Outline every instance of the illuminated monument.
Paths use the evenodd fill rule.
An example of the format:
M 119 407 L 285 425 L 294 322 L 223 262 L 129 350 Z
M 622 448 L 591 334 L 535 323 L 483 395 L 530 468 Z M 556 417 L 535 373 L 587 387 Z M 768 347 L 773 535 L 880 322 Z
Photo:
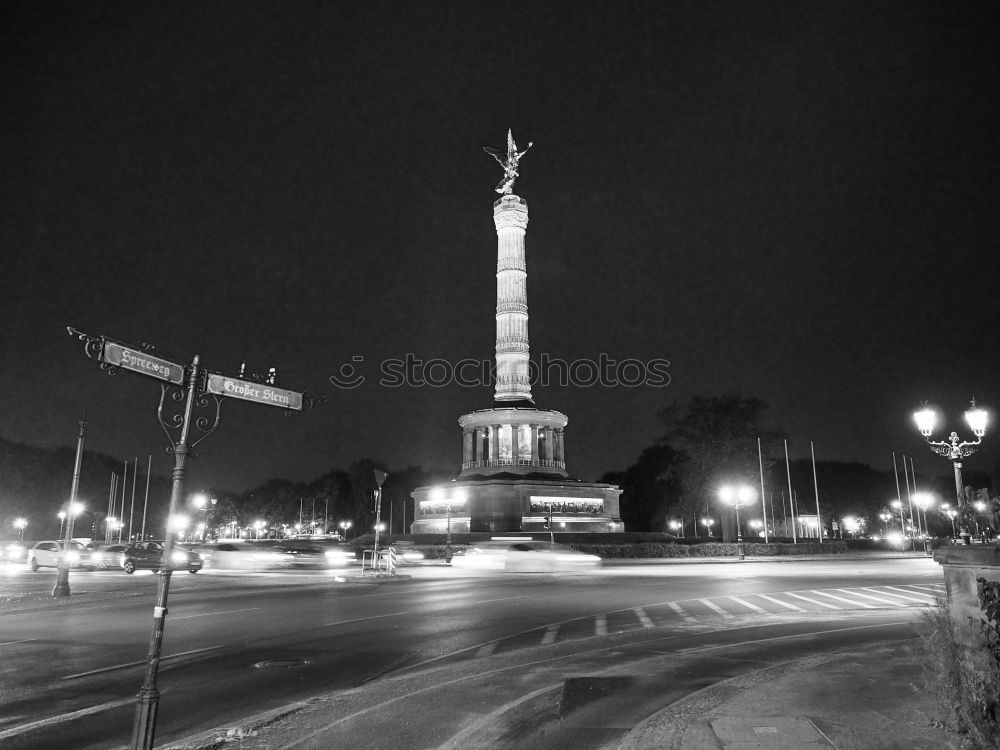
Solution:
M 525 245 L 528 211 L 526 201 L 512 193 L 519 162 L 528 149 L 519 153 L 509 131 L 506 153 L 486 148 L 503 167 L 506 174 L 495 190 L 502 196 L 494 204 L 493 214 L 498 240 L 496 328 L 496 381 L 493 407 L 462 415 L 458 421 L 463 433 L 463 465 L 457 479 L 439 486 L 418 487 L 413 493 L 416 519 L 411 528 L 413 533 L 472 532 L 521 532 L 544 531 L 550 516 L 553 532 L 602 532 L 623 531 L 618 501 L 621 490 L 610 484 L 586 483 L 568 477 L 563 438 L 568 419 L 562 412 L 535 408 L 530 387 Z

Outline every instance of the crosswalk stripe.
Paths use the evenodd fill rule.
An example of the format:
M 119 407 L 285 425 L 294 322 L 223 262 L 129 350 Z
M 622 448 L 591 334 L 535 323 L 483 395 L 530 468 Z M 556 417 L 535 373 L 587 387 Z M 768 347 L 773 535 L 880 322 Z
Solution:
M 838 610 L 842 609 L 842 608 L 832 604 L 814 599 L 792 592 L 783 592 L 788 595 L 817 605 L 831 609 Z
M 893 606 L 900 606 L 902 603 L 897 599 L 890 599 L 863 593 L 860 591 L 851 591 L 849 592 L 845 591 L 845 593 L 850 593 L 854 595 L 859 596 Z M 864 589 L 867 591 L 876 591 L 876 593 L 883 593 L 873 589 Z M 839 589 L 841 591 L 845 590 Z
M 735 602 L 757 612 L 761 613 L 768 614 L 768 611 L 752 603 L 740 598 L 733 596 L 728 597 Z
M 935 602 L 935 597 L 917 592 L 908 591 L 890 586 L 884 588 L 886 588 L 892 591 L 900 591 L 905 593 L 899 594 L 886 594 L 889 595 L 912 600 L 920 603 L 929 604 Z
M 925 585 L 917 584 L 908 584 L 912 588 L 925 589 L 930 591 L 934 593 L 939 593 L 943 592 L 946 588 L 944 584 Z
M 642 625 L 646 628 L 650 628 L 654 627 L 653 621 L 641 607 L 637 607 L 633 609 L 638 619 Z
M 798 606 L 775 598 L 764 594 L 757 594 L 762 598 L 779 605 L 794 611 L 804 612 L 806 610 Z
M 699 601 L 703 604 L 711 609 L 724 618 L 731 618 L 734 616 L 723 609 L 709 600 L 707 599 L 701 599 L 697 601 Z
M 477 650 L 474 658 L 482 658 L 490 656 L 494 652 L 498 645 L 498 641 L 492 641 L 494 642 L 486 643 Z
M 541 641 L 542 645 L 548 645 L 554 643 L 557 639 L 560 628 L 559 624 L 550 625 L 546 630 Z
M 871 605 L 866 603 L 842 597 L 822 591 L 814 590 L 811 593 L 832 598 L 846 603 L 865 608 L 876 608 L 875 605 Z
M 667 602 L 667 605 L 674 611 L 683 618 L 686 623 L 693 623 L 697 622 L 697 619 L 689 614 L 678 604 L 674 602 Z
M 597 615 L 595 618 L 595 635 L 600 636 L 607 635 L 607 619 L 606 615 Z

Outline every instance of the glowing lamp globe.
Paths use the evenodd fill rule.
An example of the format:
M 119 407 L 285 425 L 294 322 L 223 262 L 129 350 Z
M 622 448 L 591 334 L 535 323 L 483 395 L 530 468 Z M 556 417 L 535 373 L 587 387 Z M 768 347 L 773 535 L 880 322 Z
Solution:
M 969 410 L 965 412 L 965 417 L 973 433 L 978 437 L 982 437 L 985 432 L 987 424 L 987 413 L 982 409 L 975 406 L 974 400 L 972 406 Z
M 936 413 L 927 406 L 922 409 L 914 413 L 914 418 L 921 434 L 926 437 L 931 435 L 934 429 L 936 421 Z

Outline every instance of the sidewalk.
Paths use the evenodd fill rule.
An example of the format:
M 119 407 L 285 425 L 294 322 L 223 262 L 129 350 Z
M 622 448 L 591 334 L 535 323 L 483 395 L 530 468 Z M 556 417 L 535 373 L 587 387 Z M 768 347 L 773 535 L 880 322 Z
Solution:
M 790 661 L 743 673 L 687 695 L 671 694 L 673 675 L 702 662 L 699 654 L 652 655 L 633 662 L 611 647 L 601 656 L 590 654 L 543 666 L 521 653 L 507 661 L 451 664 L 433 672 L 390 678 L 358 688 L 316 698 L 163 746 L 160 750 L 324 750 L 328 748 L 481 750 L 770 750 L 878 749 L 921 750 L 970 750 L 961 737 L 942 728 L 939 698 L 929 691 L 919 659 L 919 641 L 885 642 Z

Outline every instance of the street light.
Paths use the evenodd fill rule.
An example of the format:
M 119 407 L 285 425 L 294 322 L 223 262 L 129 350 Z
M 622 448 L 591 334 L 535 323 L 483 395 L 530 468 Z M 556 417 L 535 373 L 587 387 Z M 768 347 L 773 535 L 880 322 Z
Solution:
M 346 542 L 348 530 L 352 527 L 353 523 L 351 521 L 343 520 L 338 525 L 342 530 L 342 535 Z
M 29 524 L 25 518 L 16 518 L 13 523 L 14 528 L 17 529 L 18 534 L 17 538 L 18 542 L 23 541 L 23 534 L 24 528 Z
M 64 511 L 60 511 L 57 515 L 60 520 L 60 528 L 58 538 L 62 539 L 63 535 L 65 520 L 68 514 Z
M 987 412 L 977 407 L 973 398 L 970 407 L 964 414 L 966 420 L 977 439 L 971 442 L 961 442 L 956 432 L 952 431 L 947 441 L 931 441 L 930 437 L 934 430 L 937 414 L 924 403 L 922 409 L 914 414 L 918 429 L 933 452 L 952 461 L 953 465 L 961 529 L 960 534 L 963 544 L 969 545 L 971 541 L 964 510 L 966 506 L 961 471 L 963 459 L 973 455 L 981 443 L 987 427 Z
M 757 532 L 757 536 L 760 537 L 764 536 L 762 529 L 765 524 L 759 519 L 751 519 L 749 522 L 750 527 L 752 527 Z
M 913 495 L 912 500 L 918 506 L 918 511 L 922 511 L 923 515 L 924 541 L 925 550 L 928 556 L 932 554 L 932 551 L 926 513 L 927 508 L 933 505 L 934 497 L 928 493 L 924 492 L 918 492 Z
M 883 521 L 884 527 L 884 536 L 888 538 L 888 522 L 893 516 L 888 513 L 880 513 L 879 518 Z
M 675 534 L 679 529 L 680 533 L 679 535 L 682 539 L 684 535 L 683 526 L 683 521 L 674 520 L 669 522 L 669 527 L 674 530 Z
M 950 519 L 953 531 L 952 538 L 956 537 L 957 533 L 954 520 L 957 514 L 955 509 L 951 508 L 949 504 L 946 503 L 941 505 L 941 513 Z
M 719 494 L 720 499 L 735 509 L 736 513 L 737 539 L 739 557 L 740 561 L 745 559 L 745 552 L 742 535 L 739 510 L 743 506 L 755 501 L 756 493 L 754 489 L 746 485 L 742 485 L 737 487 L 724 486 L 720 489 Z
M 702 518 L 702 524 L 706 526 L 708 531 L 708 537 L 711 538 L 712 536 L 712 525 L 714 524 L 714 520 L 710 518 Z
M 895 500 L 890 503 L 899 513 L 901 530 L 901 534 L 904 538 L 906 535 L 903 505 L 900 500 Z M 912 528 L 912 521 L 911 526 Z

